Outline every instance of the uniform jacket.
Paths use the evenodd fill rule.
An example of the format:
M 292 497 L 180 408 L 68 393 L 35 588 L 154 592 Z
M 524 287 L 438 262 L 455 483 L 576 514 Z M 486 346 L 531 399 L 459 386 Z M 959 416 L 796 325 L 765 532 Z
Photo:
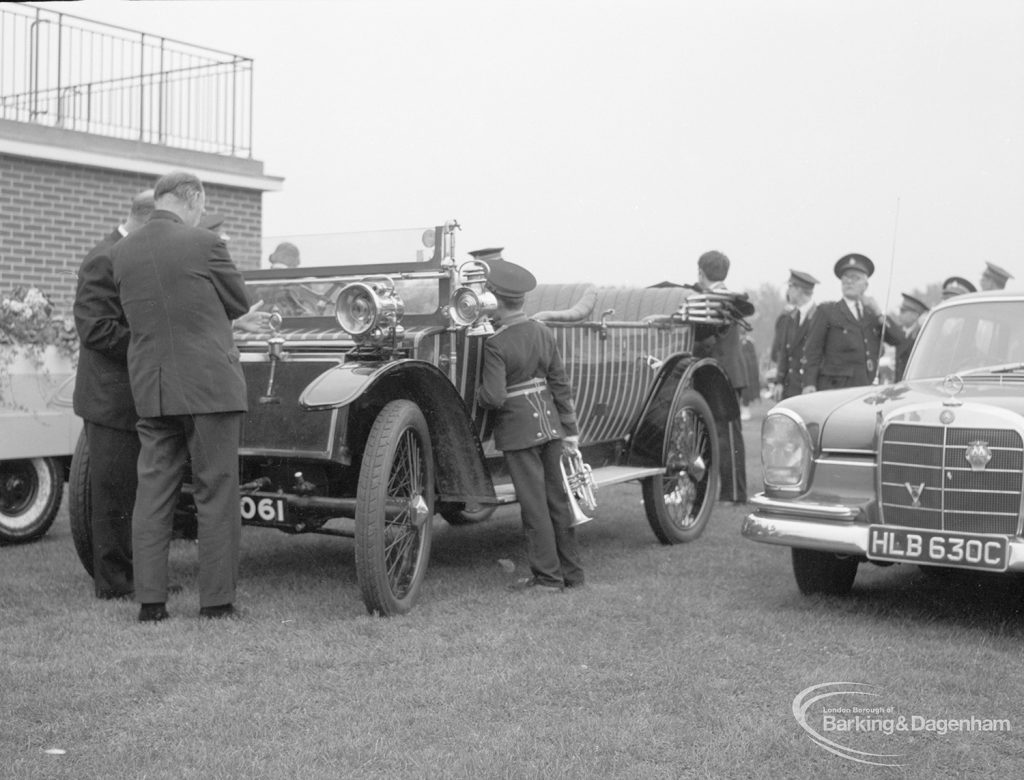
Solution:
M 110 249 L 114 279 L 131 334 L 128 352 L 128 369 L 137 412 L 142 417 L 239 411 L 247 410 L 246 389 L 237 351 L 233 341 L 231 321 L 248 311 L 248 299 L 242 276 L 230 258 L 225 242 L 212 231 L 187 226 L 172 212 L 156 210 L 147 224 L 133 232 Z
M 814 386 L 820 389 L 829 386 L 828 381 L 823 382 L 820 377 L 843 378 L 842 386 L 859 386 L 872 384 L 877 370 L 882 334 L 881 322 L 877 313 L 865 306 L 863 316 L 859 321 L 843 299 L 838 301 L 820 304 L 811 322 L 804 348 L 804 386 Z M 892 344 L 898 343 L 889 330 L 885 340 Z
M 713 357 L 724 370 L 735 390 L 742 390 L 748 383 L 745 361 L 742 353 L 739 327 L 736 323 L 723 326 L 699 325 L 695 331 L 694 354 L 698 357 Z M 691 287 L 699 292 L 710 292 L 725 287 L 705 289 L 698 283 Z
M 810 331 L 812 321 L 818 307 L 812 303 L 805 318 L 801 314 L 801 322 L 797 323 L 798 309 L 794 308 L 781 316 L 782 321 L 778 329 L 779 340 L 776 381 L 782 388 L 782 398 L 788 398 L 802 393 L 804 372 L 803 362 L 807 338 Z
M 127 353 L 130 335 L 114 282 L 109 251 L 122 237 L 120 231 L 115 229 L 88 254 L 80 267 L 73 311 L 80 343 L 73 403 L 75 413 L 87 421 L 121 430 L 134 430 L 137 416 L 130 386 L 127 365 Z
M 909 332 L 903 333 L 902 329 L 896 334 L 899 338 L 899 342 L 895 348 L 895 358 L 894 363 L 895 381 L 898 382 L 902 380 L 905 371 L 909 356 L 920 330 L 920 322 L 915 322 Z
M 494 430 L 495 446 L 502 451 L 523 449 L 543 444 L 550 440 L 578 435 L 578 426 L 570 386 L 553 334 L 546 326 L 519 312 L 507 318 L 485 344 L 481 383 L 476 397 L 482 408 L 498 410 Z

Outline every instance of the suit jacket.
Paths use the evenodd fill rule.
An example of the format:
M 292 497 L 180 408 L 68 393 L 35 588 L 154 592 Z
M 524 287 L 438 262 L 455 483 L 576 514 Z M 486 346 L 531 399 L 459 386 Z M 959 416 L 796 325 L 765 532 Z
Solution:
M 138 418 L 131 392 L 127 364 L 127 352 L 130 335 L 117 295 L 109 251 L 122 237 L 120 231 L 115 229 L 88 254 L 80 267 L 73 311 L 80 344 L 73 401 L 74 412 L 87 421 L 121 430 L 134 430 Z
M 481 382 L 477 392 L 477 400 L 482 408 L 498 410 L 494 430 L 495 446 L 502 451 L 524 449 L 579 433 L 571 390 L 553 334 L 546 326 L 519 312 L 507 318 L 485 344 Z
M 778 328 L 779 340 L 776 381 L 782 388 L 782 397 L 787 398 L 801 394 L 803 386 L 804 368 L 803 363 L 806 343 L 812 322 L 818 306 L 811 304 L 806 317 L 801 316 L 801 322 L 797 323 L 798 309 L 791 310 L 780 316 L 782 320 Z
M 148 223 L 120 241 L 110 250 L 115 283 L 131 334 L 128 352 L 128 370 L 138 415 L 146 417 L 240 411 L 247 410 L 246 388 L 238 353 L 233 341 L 231 321 L 248 311 L 248 297 L 242 277 L 230 258 L 225 242 L 213 231 L 185 226 L 174 213 L 156 210 Z
M 881 320 L 877 313 L 865 307 L 864 315 L 859 321 L 842 298 L 838 301 L 820 304 L 811 322 L 804 348 L 804 370 L 803 385 L 823 389 L 833 386 L 859 386 L 872 384 L 877 370 L 882 334 Z M 892 344 L 898 343 L 889 330 L 885 340 Z
M 694 355 L 698 357 L 713 357 L 726 373 L 734 389 L 738 391 L 746 387 L 748 383 L 745 361 L 742 353 L 739 326 L 734 324 L 724 326 L 708 325 L 698 325 L 695 329 Z M 700 292 L 713 292 L 715 288 L 705 289 L 698 283 L 691 287 Z

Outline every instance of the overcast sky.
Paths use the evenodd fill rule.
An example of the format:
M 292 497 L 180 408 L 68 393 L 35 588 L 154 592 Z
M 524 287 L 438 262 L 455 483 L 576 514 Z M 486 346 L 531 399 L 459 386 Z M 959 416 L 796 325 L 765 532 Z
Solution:
M 1024 5 L 1020 0 L 842 0 L 614 0 L 287 0 L 215 0 L 165 1 L 83 0 L 63 11 L 250 57 L 255 61 L 255 155 L 269 175 L 285 177 L 284 190 L 264 196 L 264 234 L 272 235 L 411 227 L 459 219 L 458 252 L 498 244 L 545 282 L 589 280 L 602 284 L 694 280 L 698 254 L 717 247 L 734 261 L 729 285 L 739 289 L 786 281 L 788 267 L 806 270 L 825 282 L 818 298 L 838 296 L 832 265 L 852 250 L 870 255 L 877 267 L 870 292 L 884 305 L 892 269 L 891 309 L 906 292 L 955 274 L 977 281 L 986 259 L 1007 267 L 1024 289 Z

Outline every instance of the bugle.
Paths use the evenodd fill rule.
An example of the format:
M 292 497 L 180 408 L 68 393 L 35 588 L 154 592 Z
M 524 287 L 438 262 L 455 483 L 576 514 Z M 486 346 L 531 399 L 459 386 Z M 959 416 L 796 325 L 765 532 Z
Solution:
M 573 515 L 572 528 L 592 520 L 597 507 L 595 495 L 596 487 L 590 466 L 584 462 L 579 450 L 572 451 L 563 451 L 560 462 L 563 484 Z

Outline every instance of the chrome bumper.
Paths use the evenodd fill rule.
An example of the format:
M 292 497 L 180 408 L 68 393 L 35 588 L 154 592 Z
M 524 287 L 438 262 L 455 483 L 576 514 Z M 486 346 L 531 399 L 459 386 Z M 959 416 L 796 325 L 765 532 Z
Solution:
M 785 546 L 804 548 L 853 556 L 868 557 L 868 524 L 863 520 L 854 522 L 860 513 L 856 508 L 834 505 L 797 503 L 781 501 L 758 494 L 749 500 L 756 510 L 745 518 L 741 531 L 744 537 L 753 541 Z M 1008 542 L 1007 571 L 1024 572 L 1024 541 L 1012 537 Z

